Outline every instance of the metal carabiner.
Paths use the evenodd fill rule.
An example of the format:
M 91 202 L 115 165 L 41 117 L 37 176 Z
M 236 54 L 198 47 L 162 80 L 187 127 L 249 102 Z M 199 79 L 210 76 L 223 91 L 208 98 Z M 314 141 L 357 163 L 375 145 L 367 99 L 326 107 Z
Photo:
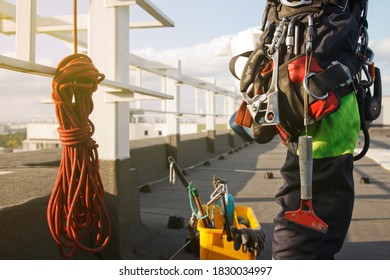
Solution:
M 346 1 L 342 4 L 344 5 L 337 4 L 333 4 L 341 10 L 341 11 L 345 11 L 347 9 L 349 2 L 349 0 L 344 0 Z
M 314 27 L 314 22 L 313 18 L 310 14 L 306 17 L 308 18 L 308 23 L 306 37 L 306 51 L 307 53 L 311 53 L 313 50 L 313 45 Z
M 221 198 L 226 194 L 224 191 L 219 188 L 218 188 L 213 191 L 214 192 L 210 195 L 210 199 L 206 204 L 208 207 L 209 205 L 214 203 Z
M 176 181 L 176 173 L 174 167 L 175 162 L 173 160 L 171 163 L 170 161 L 169 176 L 169 182 L 171 186 L 174 186 Z
M 298 7 L 308 5 L 310 5 L 314 2 L 311 0 L 302 0 L 298 2 L 291 2 L 287 0 L 281 0 L 281 2 L 282 4 L 287 6 L 290 7 Z
M 367 88 L 371 87 L 374 81 L 371 76 L 369 72 L 368 67 L 367 65 L 363 65 L 362 69 L 367 79 L 368 80 L 362 80 L 360 81 L 361 85 L 365 88 Z
M 248 90 L 244 92 L 241 92 L 241 96 L 244 101 L 249 105 L 250 105 L 255 102 L 253 100 L 250 96 L 249 98 L 248 92 L 252 91 L 254 86 L 252 82 L 248 88 Z
M 210 201 L 206 204 L 209 205 L 213 203 L 219 199 L 224 199 L 226 205 L 230 204 L 229 203 L 228 196 L 228 189 L 227 184 L 225 181 L 224 183 L 220 183 L 215 189 L 210 196 Z
M 320 100 L 326 99 L 327 98 L 329 94 L 328 92 L 322 96 L 316 96 L 310 89 L 308 83 L 309 78 L 316 75 L 316 73 L 312 72 L 310 72 L 304 77 L 303 84 L 305 91 L 311 96 L 315 99 Z
M 279 65 L 279 49 L 275 47 L 275 52 L 269 57 L 273 60 L 274 68 L 272 74 L 270 87 L 268 88 L 267 92 L 256 96 L 251 100 L 251 103 L 247 103 L 247 107 L 252 117 L 255 122 L 261 125 L 274 125 L 279 124 L 279 112 L 278 93 L 279 95 L 278 82 L 279 77 L 278 73 L 279 69 L 278 69 L 277 65 Z

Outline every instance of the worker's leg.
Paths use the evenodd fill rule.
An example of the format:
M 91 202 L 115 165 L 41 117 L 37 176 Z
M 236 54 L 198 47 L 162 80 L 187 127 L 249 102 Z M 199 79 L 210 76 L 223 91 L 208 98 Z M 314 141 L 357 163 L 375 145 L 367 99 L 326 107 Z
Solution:
M 276 200 L 280 205 L 282 209 L 275 218 L 275 227 L 273 243 L 273 259 L 333 259 L 335 254 L 341 249 L 347 233 L 352 214 L 354 198 L 353 169 L 353 159 L 352 155 L 345 155 L 338 157 L 322 159 L 315 159 L 313 162 L 313 181 L 312 185 L 313 197 L 313 207 L 316 215 L 328 224 L 329 228 L 326 234 L 289 222 L 284 219 L 284 213 L 287 211 L 298 210 L 300 206 L 300 193 L 299 160 L 298 155 L 296 157 L 294 144 L 289 144 L 289 149 L 285 163 L 280 172 L 285 180 L 284 185 L 280 188 L 276 195 Z

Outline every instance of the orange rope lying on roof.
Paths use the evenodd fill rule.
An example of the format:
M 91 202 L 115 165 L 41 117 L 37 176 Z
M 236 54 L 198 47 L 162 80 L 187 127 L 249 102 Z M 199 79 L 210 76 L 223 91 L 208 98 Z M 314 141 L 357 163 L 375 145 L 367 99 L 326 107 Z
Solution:
M 99 73 L 88 56 L 81 54 L 74 54 L 64 58 L 59 64 L 52 85 L 52 98 L 55 104 L 56 114 L 59 125 L 58 130 L 60 141 L 63 146 L 62 157 L 56 181 L 49 202 L 47 210 L 47 218 L 50 231 L 58 246 L 61 254 L 66 258 L 72 258 L 78 249 L 93 253 L 97 253 L 106 247 L 110 238 L 111 230 L 110 221 L 103 201 L 104 191 L 99 172 L 99 162 L 96 142 L 91 137 L 94 132 L 94 125 L 88 118 L 93 109 L 92 93 L 96 91 L 98 83 L 104 79 L 104 75 Z M 90 246 L 91 239 L 93 244 Z

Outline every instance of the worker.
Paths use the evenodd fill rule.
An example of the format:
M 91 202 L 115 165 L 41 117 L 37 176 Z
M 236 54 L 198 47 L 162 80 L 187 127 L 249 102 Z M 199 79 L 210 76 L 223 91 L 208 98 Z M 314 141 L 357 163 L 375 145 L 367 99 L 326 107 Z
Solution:
M 280 138 L 287 147 L 287 155 L 281 171 L 284 182 L 275 195 L 276 201 L 281 208 L 274 218 L 275 225 L 272 244 L 272 259 L 333 259 L 343 246 L 351 220 L 354 202 L 353 157 L 361 126 L 355 84 L 350 82 L 339 84 L 335 90 L 339 98 L 336 110 L 317 119 L 311 115 L 312 121 L 304 127 L 291 127 L 299 132 L 295 136 L 288 126 L 290 120 L 285 117 L 290 116 L 286 99 L 280 98 L 290 94 L 284 85 L 288 78 L 293 87 L 305 81 L 292 81 L 296 67 L 289 67 L 299 59 L 299 54 L 288 55 L 288 46 L 280 46 L 279 77 L 278 83 L 280 87 L 279 97 L 280 122 L 275 124 Z M 323 1 L 319 14 L 307 10 L 314 11 L 319 1 L 286 1 L 267 1 L 267 10 L 269 26 L 260 37 L 269 55 L 270 42 L 274 39 L 278 29 L 272 24 L 275 19 L 287 18 L 286 23 L 281 21 L 277 22 L 281 28 L 280 37 L 285 36 L 287 27 L 292 18 L 271 13 L 285 13 L 300 8 L 304 16 L 293 19 L 299 21 L 308 16 L 314 16 L 316 32 L 305 31 L 299 39 L 315 36 L 312 49 L 307 52 L 307 44 L 302 44 L 302 53 L 314 60 L 305 60 L 304 69 L 316 72 L 326 69 L 335 61 L 348 61 L 348 57 L 356 56 L 357 41 L 359 37 L 358 24 L 352 12 L 352 7 L 366 8 L 365 1 Z M 300 209 L 301 198 L 298 141 L 300 135 L 312 136 L 313 145 L 312 150 L 313 159 L 312 192 L 314 213 L 329 226 L 326 233 L 285 220 L 285 212 Z M 249 250 L 259 253 L 263 250 L 265 235 L 261 228 L 243 230 L 232 228 L 235 238 L 235 249 Z M 242 128 L 240 122 L 231 120 L 231 127 L 246 139 L 250 138 L 256 141 L 256 136 L 247 128 Z M 287 76 L 283 76 L 282 67 L 288 64 Z M 357 70 L 350 66 L 346 72 L 356 74 Z M 310 25 L 310 19 L 300 24 L 300 33 L 303 25 Z M 322 69 L 314 71 L 309 67 L 318 68 L 319 64 Z M 324 6 L 326 2 L 331 2 L 330 7 Z M 268 135 L 265 142 L 272 140 Z M 290 41 L 281 40 L 285 45 Z M 311 106 L 308 111 L 313 114 Z M 264 77 L 260 82 L 267 81 Z M 287 55 L 289 59 L 282 60 Z

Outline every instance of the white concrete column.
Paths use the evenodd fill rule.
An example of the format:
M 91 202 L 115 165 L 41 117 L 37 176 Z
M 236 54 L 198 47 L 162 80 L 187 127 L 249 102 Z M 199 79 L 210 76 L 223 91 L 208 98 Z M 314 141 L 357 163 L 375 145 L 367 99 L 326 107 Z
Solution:
M 238 108 L 239 107 L 235 108 L 235 101 L 233 97 L 227 96 L 225 98 L 225 113 L 227 116 L 227 121 L 229 121 L 230 117 Z M 230 129 L 229 123 L 228 125 L 227 123 L 227 128 Z
M 180 103 L 180 86 L 176 80 L 168 77 L 161 77 L 161 90 L 162 92 L 173 96 L 173 99 L 167 101 L 166 99 L 165 108 L 167 112 L 181 112 Z M 180 135 L 180 120 L 177 115 L 178 114 L 166 113 L 167 136 L 174 135 Z M 181 61 L 179 60 L 175 62 L 170 62 L 170 64 L 176 63 L 176 65 L 172 65 L 172 68 L 166 70 L 169 71 L 172 76 L 180 77 L 181 73 Z
M 120 6 L 108 8 L 104 6 L 104 1 L 100 0 L 89 0 L 89 7 L 88 53 L 98 70 L 104 74 L 107 79 L 113 80 L 124 83 L 129 83 L 129 6 Z M 93 138 L 99 143 L 99 155 L 101 159 L 110 160 L 125 158 L 129 158 L 129 102 L 104 103 L 104 93 L 99 90 L 94 93 L 94 110 L 91 118 L 95 125 L 96 130 Z
M 135 70 L 135 85 L 141 87 L 142 87 L 142 70 L 138 68 L 138 69 Z M 142 110 L 142 101 L 140 100 L 135 100 L 135 108 L 140 110 L 141 108 Z
M 177 82 L 176 80 L 166 77 L 163 78 L 163 83 L 166 89 L 165 93 L 166 93 L 173 96 L 173 99 L 169 100 L 166 100 L 166 111 L 169 112 L 180 112 L 180 86 Z M 180 120 L 177 114 L 167 113 L 166 115 L 167 131 L 167 135 L 176 135 L 180 134 Z
M 112 232 L 111 240 L 107 248 L 102 253 L 107 255 L 106 259 L 134 259 L 133 245 L 137 231 L 143 229 L 139 209 L 139 194 L 137 174 L 137 170 L 131 167 L 129 136 L 129 102 L 105 103 L 104 98 L 105 93 L 99 89 L 94 95 L 94 110 L 91 117 L 96 129 L 93 137 L 99 145 L 100 170 L 105 192 L 105 204 L 110 217 Z M 126 84 L 129 84 L 129 6 L 105 6 L 105 0 L 89 0 L 88 52 L 96 67 L 99 71 L 105 74 L 107 79 Z
M 35 62 L 35 58 L 36 26 L 36 0 L 17 0 L 16 3 L 16 58 L 27 61 Z
M 206 131 L 213 131 L 216 129 L 215 120 L 215 93 L 211 91 L 207 91 L 206 94 Z
M 199 92 L 200 94 L 200 89 L 198 88 L 195 89 L 195 94 L 194 99 L 195 97 L 194 108 L 194 113 L 196 114 L 200 114 L 200 110 L 199 105 L 200 107 L 199 102 L 200 104 L 199 100 L 200 96 Z
M 166 77 L 162 76 L 160 78 L 160 92 L 165 93 L 167 92 L 167 90 L 166 86 L 167 82 Z M 161 112 L 166 112 L 167 110 L 167 100 L 161 100 L 160 104 L 160 108 Z M 167 118 L 167 115 L 166 116 Z

